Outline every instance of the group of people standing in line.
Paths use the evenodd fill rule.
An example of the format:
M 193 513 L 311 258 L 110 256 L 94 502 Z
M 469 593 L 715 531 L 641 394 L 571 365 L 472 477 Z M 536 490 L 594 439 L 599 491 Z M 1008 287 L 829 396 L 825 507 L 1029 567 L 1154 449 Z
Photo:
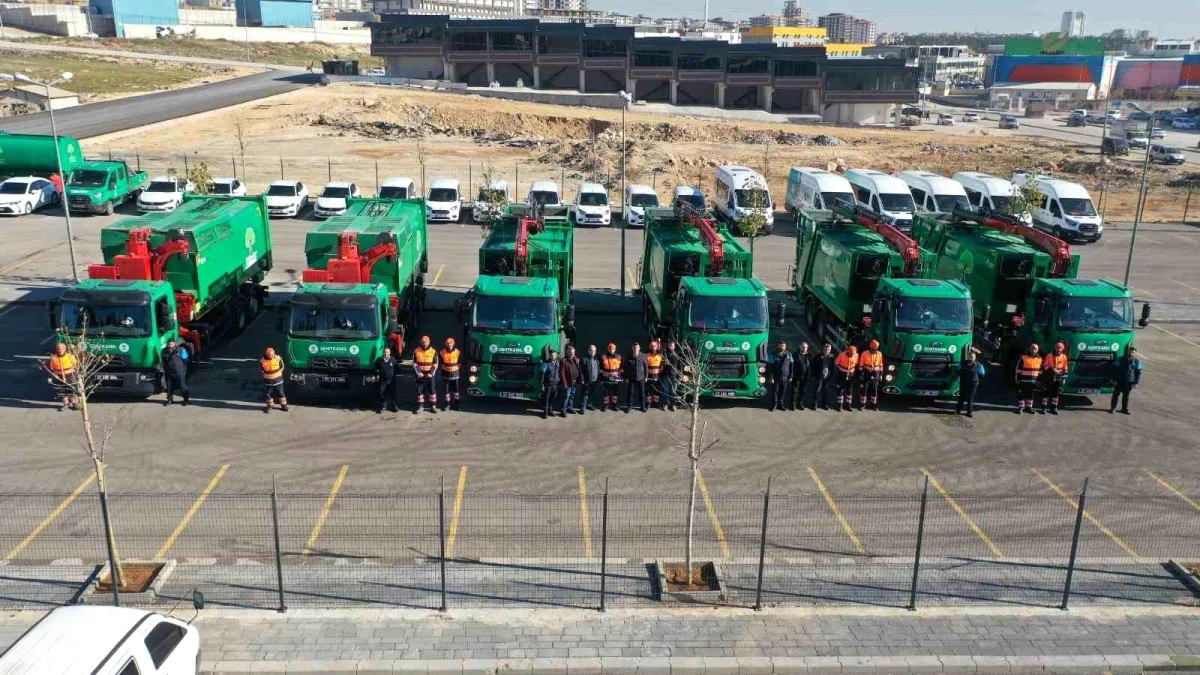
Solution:
M 627 355 L 618 354 L 616 343 L 609 343 L 602 355 L 595 344 L 589 345 L 584 356 L 577 355 L 574 346 L 567 346 L 561 359 L 556 349 L 551 349 L 547 360 L 541 364 L 541 383 L 544 419 L 556 413 L 564 418 L 568 413 L 583 415 L 588 411 L 620 410 L 621 393 L 624 389 L 624 412 L 629 413 L 636 405 L 644 413 L 651 407 L 674 411 L 678 398 L 677 385 L 683 376 L 676 343 L 670 340 L 664 343 L 652 339 L 648 352 L 642 353 L 640 343 L 633 342 Z M 598 401 L 601 407 L 592 405 Z
M 861 354 L 853 344 L 835 355 L 831 344 L 825 343 L 819 353 L 810 353 L 810 344 L 801 342 L 794 355 L 789 352 L 786 342 L 778 342 L 774 353 L 769 356 L 767 366 L 768 381 L 773 387 L 769 410 L 803 410 L 807 408 L 828 410 L 830 393 L 834 394 L 835 401 L 834 410 L 878 410 L 879 395 L 884 373 L 884 360 L 877 340 L 872 340 Z

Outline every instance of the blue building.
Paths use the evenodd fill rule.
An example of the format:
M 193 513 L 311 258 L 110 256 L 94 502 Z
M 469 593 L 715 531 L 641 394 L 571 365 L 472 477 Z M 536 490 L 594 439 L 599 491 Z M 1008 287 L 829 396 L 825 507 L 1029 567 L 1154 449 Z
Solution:
M 112 18 L 116 37 L 125 37 L 124 24 L 144 24 L 158 26 L 175 26 L 179 24 L 178 0 L 90 0 L 90 13 L 97 15 Z
M 236 0 L 236 13 L 238 25 L 312 28 L 314 24 L 312 0 Z

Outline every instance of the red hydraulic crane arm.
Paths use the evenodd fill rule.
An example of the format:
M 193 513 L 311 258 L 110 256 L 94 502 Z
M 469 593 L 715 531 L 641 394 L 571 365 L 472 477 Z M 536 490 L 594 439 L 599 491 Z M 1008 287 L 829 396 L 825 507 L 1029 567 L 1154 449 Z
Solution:
M 529 239 L 532 234 L 536 234 L 542 231 L 544 227 L 544 221 L 539 218 L 521 218 L 518 222 L 514 245 L 515 266 L 518 276 L 525 276 L 528 271 L 529 247 Z
M 682 223 L 691 225 L 696 228 L 709 250 L 710 263 L 709 268 L 709 275 L 720 275 L 723 271 L 725 259 L 724 248 L 724 241 L 714 221 L 698 209 L 688 204 L 681 204 L 678 212 Z
M 904 263 L 904 276 L 914 276 L 919 272 L 920 254 L 918 243 L 891 225 L 883 215 L 857 205 L 848 215 L 854 222 L 883 236 L 901 256 Z
M 152 251 L 149 244 L 150 230 L 146 228 L 130 230 L 126 245 L 126 254 L 114 256 L 113 265 L 96 264 L 90 265 L 88 269 L 89 278 L 98 279 L 129 279 L 159 281 L 163 279 L 166 264 L 170 258 L 176 255 L 186 255 L 190 250 L 188 242 L 182 238 L 168 240 Z
M 398 245 L 394 242 L 382 242 L 373 246 L 360 256 L 360 283 L 370 283 L 373 268 L 380 260 L 398 255 Z
M 370 283 L 373 267 L 382 259 L 398 255 L 398 246 L 394 240 L 380 241 L 360 255 L 356 232 L 343 232 L 339 236 L 337 257 L 328 261 L 325 269 L 305 269 L 302 276 L 304 282 L 319 283 L 327 282 L 346 283 Z
M 1013 217 L 991 211 L 986 211 L 981 214 L 971 214 L 973 220 L 984 226 L 1021 237 L 1031 244 L 1051 255 L 1052 263 L 1050 272 L 1053 277 L 1062 277 L 1068 273 L 1071 262 L 1070 247 L 1066 242 L 1048 233 L 1040 231 Z

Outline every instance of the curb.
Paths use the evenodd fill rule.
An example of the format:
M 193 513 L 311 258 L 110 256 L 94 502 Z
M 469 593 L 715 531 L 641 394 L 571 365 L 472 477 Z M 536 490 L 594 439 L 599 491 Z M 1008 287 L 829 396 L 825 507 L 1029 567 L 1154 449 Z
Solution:
M 1200 672 L 1200 656 L 1139 655 L 1081 656 L 954 656 L 800 657 L 669 657 L 627 658 L 410 660 L 256 661 L 202 662 L 199 672 L 206 675 L 224 675 L 230 673 L 322 673 L 334 675 L 379 675 L 423 673 L 435 675 L 490 673 L 569 674 L 591 673 L 609 675 L 759 675 L 793 673 L 1035 673 L 1089 673 Z

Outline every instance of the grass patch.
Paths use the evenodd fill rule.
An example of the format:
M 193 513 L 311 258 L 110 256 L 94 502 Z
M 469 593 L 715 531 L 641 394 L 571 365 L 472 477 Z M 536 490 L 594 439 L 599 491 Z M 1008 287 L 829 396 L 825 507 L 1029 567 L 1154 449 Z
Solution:
M 158 54 L 240 61 L 247 60 L 246 42 L 221 40 L 202 40 L 185 38 L 167 39 L 104 39 L 58 38 L 45 37 L 27 39 L 27 43 L 142 52 Z M 365 45 L 351 45 L 320 43 L 294 43 L 250 42 L 250 61 L 257 63 L 270 63 L 305 67 L 313 63 L 315 70 L 319 71 L 321 60 L 343 58 L 358 59 L 362 68 L 383 67 L 383 59 L 369 56 L 369 47 Z
M 183 64 L 138 60 L 80 56 L 22 51 L 0 51 L 4 71 L 22 73 L 41 81 L 57 79 L 64 71 L 72 72 L 75 78 L 57 86 L 81 95 L 131 93 L 155 91 L 218 72 L 220 68 Z

